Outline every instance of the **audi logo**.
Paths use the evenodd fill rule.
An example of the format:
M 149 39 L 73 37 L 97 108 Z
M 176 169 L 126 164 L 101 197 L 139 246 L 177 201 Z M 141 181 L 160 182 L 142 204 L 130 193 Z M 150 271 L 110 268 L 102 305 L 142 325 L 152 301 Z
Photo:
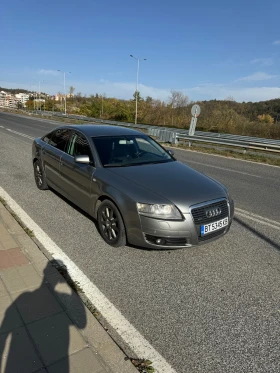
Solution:
M 217 216 L 221 214 L 222 212 L 222 211 L 221 207 L 217 207 L 213 208 L 210 208 L 205 210 L 206 216 L 209 218 Z

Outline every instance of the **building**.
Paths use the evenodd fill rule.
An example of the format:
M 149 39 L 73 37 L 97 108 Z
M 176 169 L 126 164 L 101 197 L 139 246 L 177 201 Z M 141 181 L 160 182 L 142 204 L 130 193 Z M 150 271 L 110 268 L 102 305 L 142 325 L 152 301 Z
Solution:
M 18 108 L 18 101 L 15 97 L 15 96 L 9 93 L 2 91 L 0 93 L 0 107 L 11 108 Z
M 29 94 L 23 93 L 19 93 L 15 95 L 15 98 L 19 101 L 17 102 L 21 102 L 22 106 L 25 107 L 26 107 L 26 103 L 29 99 Z
M 58 93 L 57 95 L 56 93 L 55 100 L 56 101 L 62 101 L 64 99 L 64 95 L 60 93 Z

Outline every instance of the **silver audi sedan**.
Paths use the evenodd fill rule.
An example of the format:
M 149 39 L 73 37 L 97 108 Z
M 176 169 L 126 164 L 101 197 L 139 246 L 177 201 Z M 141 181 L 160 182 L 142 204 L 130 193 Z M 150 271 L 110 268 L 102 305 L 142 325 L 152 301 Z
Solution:
M 234 214 L 234 204 L 225 186 L 185 165 L 175 159 L 172 151 L 168 151 L 150 137 L 138 131 L 117 126 L 97 125 L 70 125 L 59 127 L 42 137 L 35 139 L 32 148 L 32 156 L 36 186 L 42 190 L 51 187 L 90 215 L 97 221 L 100 234 L 108 244 L 117 247 L 129 243 L 136 246 L 151 248 L 184 248 L 209 242 L 222 236 L 229 230 Z

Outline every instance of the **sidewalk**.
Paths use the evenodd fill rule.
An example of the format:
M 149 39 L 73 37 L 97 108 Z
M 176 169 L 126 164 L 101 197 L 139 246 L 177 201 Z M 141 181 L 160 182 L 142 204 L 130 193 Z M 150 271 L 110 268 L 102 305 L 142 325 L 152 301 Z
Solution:
M 16 221 L 0 201 L 0 373 L 110 373 L 134 373 L 138 372 L 95 318 L 84 305 L 80 299 L 53 265 L 42 253 L 34 242 Z

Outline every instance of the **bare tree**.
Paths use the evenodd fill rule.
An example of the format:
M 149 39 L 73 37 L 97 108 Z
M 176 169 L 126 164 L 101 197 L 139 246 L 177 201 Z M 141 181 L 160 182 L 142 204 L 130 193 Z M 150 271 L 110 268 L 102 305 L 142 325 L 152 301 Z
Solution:
M 186 107 L 189 103 L 189 97 L 184 94 L 183 92 L 179 91 L 172 90 L 171 92 L 171 96 L 169 98 L 169 103 L 173 105 L 171 106 L 174 108 L 179 108 Z
M 171 96 L 170 96 L 168 101 L 171 108 L 171 119 L 172 125 L 173 127 L 174 117 L 174 110 L 175 108 L 178 114 L 179 115 L 185 116 L 185 109 L 186 107 L 189 103 L 189 98 L 183 92 L 179 91 L 172 90 L 171 92 Z

